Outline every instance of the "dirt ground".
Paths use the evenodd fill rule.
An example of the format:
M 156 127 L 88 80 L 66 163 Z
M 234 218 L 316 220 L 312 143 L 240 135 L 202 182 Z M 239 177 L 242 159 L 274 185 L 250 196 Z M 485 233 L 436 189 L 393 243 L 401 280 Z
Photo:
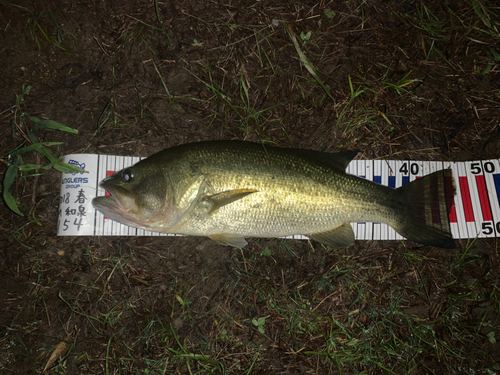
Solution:
M 65 143 L 49 147 L 55 156 L 76 153 L 145 156 L 174 145 L 205 140 L 245 140 L 333 152 L 359 148 L 366 159 L 473 160 L 500 158 L 500 33 L 500 10 L 494 1 L 295 1 L 123 1 L 33 1 L 0 2 L 0 122 L 0 173 L 5 174 L 13 149 L 28 145 L 29 119 L 21 124 L 21 111 L 78 129 L 78 135 L 45 129 L 36 133 L 42 141 Z M 206 238 L 56 237 L 60 175 L 54 168 L 20 174 L 11 190 L 25 216 L 16 215 L 2 203 L 0 218 L 0 374 L 35 374 L 45 372 L 51 374 L 129 373 L 164 374 L 500 374 L 499 240 L 457 241 L 457 249 L 446 250 L 393 241 L 359 241 L 351 248 L 334 251 L 314 241 L 251 239 L 243 250 L 224 247 Z M 318 72 L 323 88 L 302 64 L 288 30 L 293 30 L 302 50 Z M 32 151 L 23 155 L 23 163 L 48 163 Z M 23 85 L 32 87 L 20 103 Z

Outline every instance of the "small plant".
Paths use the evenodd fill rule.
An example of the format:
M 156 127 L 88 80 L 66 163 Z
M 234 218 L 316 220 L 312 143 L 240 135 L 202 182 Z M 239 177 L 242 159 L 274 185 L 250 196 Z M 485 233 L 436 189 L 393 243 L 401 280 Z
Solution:
M 53 155 L 47 147 L 54 145 L 62 144 L 62 142 L 41 142 L 36 134 L 37 130 L 42 129 L 49 129 L 58 130 L 74 134 L 79 132 L 74 129 L 52 120 L 42 120 L 36 117 L 32 116 L 21 110 L 24 99 L 31 89 L 31 86 L 23 86 L 21 94 L 16 97 L 16 102 L 15 107 L 12 111 L 14 115 L 12 121 L 13 131 L 16 130 L 22 133 L 26 140 L 14 150 L 8 153 L 5 159 L 8 167 L 4 175 L 2 192 L 4 201 L 12 211 L 21 216 L 24 216 L 19 209 L 17 200 L 9 193 L 19 171 L 23 177 L 35 176 L 25 174 L 41 169 L 47 170 L 53 168 L 61 172 L 74 173 L 81 173 L 82 171 L 79 167 L 61 162 L 58 158 Z M 31 151 L 35 151 L 45 157 L 48 162 L 46 165 L 25 163 L 22 155 Z M 26 120 L 27 119 L 35 124 L 28 128 Z M 26 143 L 32 143 L 27 146 Z
M 259 319 L 254 319 L 252 320 L 252 324 L 257 327 L 258 331 L 262 334 L 264 334 L 264 329 L 265 321 L 266 321 L 264 317 L 260 317 Z
M 310 30 L 308 33 L 301 32 L 300 37 L 303 42 L 302 45 L 303 47 L 310 39 L 312 34 Z
M 271 250 L 267 247 L 259 254 L 262 256 L 266 257 L 271 255 Z
M 495 344 L 496 340 L 495 336 L 495 332 L 493 331 L 491 332 L 487 335 L 488 339 L 491 344 Z
M 324 10 L 324 12 L 325 16 L 329 19 L 332 19 L 336 14 L 337 13 L 333 10 L 327 8 L 327 9 Z
M 413 83 L 417 83 L 422 81 L 418 79 L 409 79 L 409 77 L 412 73 L 412 71 L 410 71 L 403 76 L 403 78 L 399 79 L 396 83 L 392 82 L 390 82 L 388 77 L 390 70 L 390 66 L 385 73 L 382 78 L 382 83 L 384 86 L 384 88 L 391 88 L 397 91 L 398 94 L 406 93 L 410 94 L 412 93 L 405 88 Z

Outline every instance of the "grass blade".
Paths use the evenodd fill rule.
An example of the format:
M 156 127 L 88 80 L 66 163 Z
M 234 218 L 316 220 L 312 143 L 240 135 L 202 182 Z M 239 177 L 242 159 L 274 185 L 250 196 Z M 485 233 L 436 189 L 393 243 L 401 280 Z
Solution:
M 17 163 L 17 159 L 16 162 L 9 166 L 4 176 L 3 185 L 3 197 L 7 205 L 12 211 L 21 216 L 24 216 L 20 211 L 18 207 L 18 203 L 9 191 L 15 179 L 18 170 Z
M 32 132 L 33 132 L 39 129 L 50 128 L 48 129 L 58 130 L 74 134 L 78 134 L 78 130 L 69 127 L 65 125 L 55 121 L 51 120 L 40 120 L 39 118 L 30 115 L 25 112 L 22 112 L 23 115 L 27 117 L 37 125 L 32 126 L 30 130 Z
M 287 31 L 292 41 L 299 56 L 299 58 L 302 63 L 309 72 L 323 89 L 328 96 L 334 101 L 335 101 L 333 97 L 316 72 L 316 69 L 310 61 L 304 54 L 291 27 L 288 25 Z

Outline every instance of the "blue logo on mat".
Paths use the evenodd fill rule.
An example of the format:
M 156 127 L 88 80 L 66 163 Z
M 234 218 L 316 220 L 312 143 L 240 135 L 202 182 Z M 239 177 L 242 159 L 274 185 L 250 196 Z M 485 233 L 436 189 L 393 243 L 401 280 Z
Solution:
M 72 159 L 70 159 L 68 163 L 68 164 L 77 166 L 81 168 L 81 169 L 85 171 L 85 163 L 80 163 L 76 160 Z M 72 175 L 78 174 L 76 173 L 72 173 Z M 83 174 L 83 172 L 80 172 L 80 174 Z

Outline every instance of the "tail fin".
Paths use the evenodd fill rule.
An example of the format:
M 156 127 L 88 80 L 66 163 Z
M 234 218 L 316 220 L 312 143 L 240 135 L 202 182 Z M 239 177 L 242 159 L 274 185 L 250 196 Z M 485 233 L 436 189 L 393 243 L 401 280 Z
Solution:
M 405 216 L 395 229 L 403 236 L 410 240 L 421 244 L 445 248 L 455 248 L 455 243 L 450 231 L 449 214 L 451 209 L 454 204 L 455 187 L 452 169 L 446 169 L 431 174 L 418 179 L 398 189 L 403 195 L 405 202 L 407 202 L 407 211 Z

